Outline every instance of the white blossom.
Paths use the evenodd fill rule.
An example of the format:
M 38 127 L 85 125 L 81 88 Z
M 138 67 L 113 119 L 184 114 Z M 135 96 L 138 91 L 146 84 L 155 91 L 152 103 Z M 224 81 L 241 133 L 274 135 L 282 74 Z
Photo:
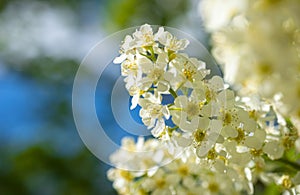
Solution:
M 108 172 L 109 179 L 113 181 L 114 188 L 121 194 L 200 194 L 240 194 L 244 193 L 253 194 L 254 190 L 254 184 L 259 180 L 266 184 L 275 183 L 283 187 L 282 192 L 292 192 L 296 194 L 299 190 L 299 174 L 285 174 L 270 171 L 278 161 L 289 161 L 289 168 L 297 170 L 299 162 L 284 158 L 295 155 L 300 151 L 299 130 L 297 130 L 297 116 L 287 117 L 280 112 L 291 110 L 298 110 L 298 85 L 292 79 L 283 83 L 291 82 L 295 85 L 283 88 L 276 80 L 271 79 L 274 75 L 254 76 L 247 80 L 246 74 L 251 73 L 251 64 L 256 63 L 258 52 L 252 50 L 252 45 L 243 44 L 242 40 L 254 30 L 249 21 L 258 19 L 247 10 L 260 12 L 256 6 L 271 9 L 267 1 L 258 3 L 252 8 L 248 8 L 254 1 L 243 0 L 239 1 L 231 0 L 221 13 L 225 18 L 218 22 L 214 21 L 218 15 L 208 16 L 207 23 L 213 32 L 217 29 L 214 35 L 216 43 L 227 43 L 216 46 L 219 53 L 216 57 L 224 64 L 225 74 L 225 82 L 221 76 L 211 75 L 205 64 L 201 59 L 191 58 L 187 54 L 178 52 L 186 48 L 188 41 L 179 39 L 161 27 L 156 34 L 149 24 L 144 25 L 131 36 L 126 37 L 121 48 L 121 56 L 117 57 L 114 62 L 121 63 L 121 73 L 124 78 L 126 88 L 132 97 L 131 109 L 134 109 L 138 104 L 141 108 L 139 114 L 143 122 L 149 129 L 154 138 L 145 141 L 140 138 L 136 143 L 131 139 L 125 138 L 122 142 L 122 147 L 111 156 L 111 160 L 117 167 Z M 255 93 L 248 96 L 235 84 L 232 89 L 226 82 L 231 81 L 228 76 L 234 77 L 234 82 L 246 86 L 247 92 L 258 89 L 267 94 L 272 94 L 273 86 L 278 85 L 282 93 L 274 95 L 270 100 L 268 95 L 263 98 Z M 275 68 L 266 63 L 254 67 L 254 72 L 261 67 L 263 72 Z M 208 1 L 203 0 L 204 8 L 213 7 L 222 1 L 212 0 L 210 6 Z M 169 103 L 163 103 L 163 99 L 166 95 L 174 97 Z M 295 108 L 291 108 L 283 103 L 295 101 Z M 261 24 L 257 24 L 259 34 L 263 28 L 269 29 Z M 229 45 L 230 41 L 240 39 L 236 45 Z M 166 120 L 171 120 L 175 124 L 168 126 Z M 287 29 L 293 24 L 285 24 Z M 246 83 L 238 81 L 237 76 Z M 292 88 L 296 88 L 291 92 L 287 91 Z M 257 86 L 262 82 L 262 86 Z

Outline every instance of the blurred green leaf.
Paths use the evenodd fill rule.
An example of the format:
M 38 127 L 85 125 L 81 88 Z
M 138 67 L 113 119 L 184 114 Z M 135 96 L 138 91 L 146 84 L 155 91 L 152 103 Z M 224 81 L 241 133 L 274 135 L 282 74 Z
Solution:
M 141 25 L 145 23 L 156 25 L 163 25 L 161 26 L 171 25 L 175 21 L 186 14 L 190 8 L 190 1 L 182 0 L 149 0 L 145 1 L 131 0 L 113 0 L 109 2 L 108 7 L 106 13 L 106 27 L 111 31 L 119 30 L 123 28 Z
M 272 184 L 268 185 L 265 189 L 265 190 L 263 194 L 266 195 L 277 195 L 281 194 L 281 189 L 278 185 L 274 184 Z

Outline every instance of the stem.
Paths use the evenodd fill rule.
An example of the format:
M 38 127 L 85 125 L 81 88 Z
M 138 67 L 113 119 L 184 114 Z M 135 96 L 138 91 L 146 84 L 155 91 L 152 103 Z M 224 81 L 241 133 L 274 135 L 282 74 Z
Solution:
M 179 128 L 180 127 L 176 126 L 172 128 L 169 127 L 168 130 L 169 135 L 170 134 L 175 130 Z
M 169 110 L 176 110 L 181 111 L 183 109 L 181 108 L 169 108 Z
M 168 129 L 171 130 L 177 130 L 175 129 L 179 128 L 179 126 L 175 126 L 171 128 Z
M 169 91 L 171 95 L 175 98 L 177 97 L 177 93 L 171 88 L 170 87 Z
M 290 161 L 285 159 L 277 159 L 279 160 L 274 160 L 275 163 L 276 161 L 279 162 L 286 164 L 290 166 L 299 171 L 300 171 L 300 164 L 293 162 Z
M 169 108 L 174 105 L 176 104 L 172 103 L 170 104 L 168 104 L 167 107 Z
M 149 92 L 153 92 L 155 88 L 151 87 L 146 91 Z
M 149 49 L 151 53 L 151 58 L 153 62 L 156 62 L 156 58 L 154 52 L 153 47 L 150 47 Z
M 287 171 L 288 167 L 293 169 L 293 173 L 294 171 L 295 170 L 300 171 L 300 164 L 299 164 L 295 162 L 289 161 L 289 160 L 285 158 L 281 158 L 276 160 L 272 160 L 270 159 L 265 155 L 261 156 L 263 157 L 266 163 L 276 164 L 276 165 L 281 167 L 279 168 L 282 168 Z
M 176 91 L 176 92 L 182 87 L 185 82 L 181 82 L 178 87 Z
M 297 136 L 297 132 L 298 133 L 296 128 L 293 123 L 289 118 L 285 118 L 287 128 L 290 130 L 290 135 L 294 135 Z

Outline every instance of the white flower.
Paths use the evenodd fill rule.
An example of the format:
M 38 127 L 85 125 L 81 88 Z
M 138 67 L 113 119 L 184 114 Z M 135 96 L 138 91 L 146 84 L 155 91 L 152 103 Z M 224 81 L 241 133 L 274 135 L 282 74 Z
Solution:
M 266 136 L 266 132 L 263 130 L 258 129 L 258 130 L 255 131 L 253 136 L 247 136 L 245 139 L 245 145 L 251 148 L 253 148 L 257 150 L 261 149 L 262 146 L 265 140 Z
M 199 157 L 207 157 L 208 159 L 215 160 L 215 151 L 213 148 L 216 142 L 223 142 L 223 138 L 220 134 L 220 132 L 222 128 L 222 122 L 218 120 L 211 120 L 209 123 L 209 127 L 210 128 L 205 131 L 201 129 L 197 129 L 193 134 L 193 142 L 195 146 L 197 155 Z
M 139 81 L 140 83 L 140 88 L 146 91 L 153 85 L 157 87 L 156 90 L 161 93 L 167 93 L 170 87 L 168 83 L 164 78 L 164 75 L 166 71 L 168 61 L 168 57 L 167 53 L 163 52 L 160 52 L 157 57 L 156 62 L 152 62 L 151 60 L 144 56 L 140 55 L 137 56 L 137 63 L 139 68 L 142 73 L 146 75 Z
M 177 71 L 176 70 L 176 74 L 178 74 L 182 77 L 184 81 L 182 84 L 184 84 L 187 82 L 186 86 L 192 88 L 192 83 L 194 83 L 194 81 L 199 81 L 199 82 L 203 80 L 205 76 L 209 74 L 209 70 L 205 69 L 205 63 L 202 61 L 198 60 L 194 58 L 190 58 L 185 54 L 176 54 L 176 57 L 170 62 L 170 66 L 175 67 Z
M 258 94 L 272 103 L 277 107 L 278 111 L 287 116 L 299 119 L 300 107 L 299 99 L 300 95 L 299 65 L 300 61 L 298 48 L 300 44 L 299 40 L 300 20 L 300 3 L 296 0 L 281 1 L 275 3 L 268 1 L 230 0 L 225 4 L 220 0 L 203 0 L 201 4 L 201 10 L 206 28 L 212 32 L 212 39 L 213 45 L 212 52 L 216 59 L 221 64 L 224 71 L 224 77 L 226 81 L 235 86 L 239 95 L 249 95 Z M 277 98 L 280 94 L 281 98 Z
M 178 51 L 183 50 L 188 46 L 189 42 L 187 39 L 182 39 L 178 40 L 177 38 L 167 31 L 166 30 L 165 32 L 163 27 L 160 27 L 156 35 L 155 34 L 155 39 L 159 41 L 162 45 L 164 45 L 167 50 L 172 51 Z
M 129 35 L 127 35 L 124 40 L 122 46 L 121 44 L 120 53 L 121 55 L 115 58 L 113 61 L 114 64 L 119 64 L 123 62 L 127 57 L 128 54 L 133 53 L 133 50 L 136 46 L 136 44 L 133 38 Z
M 268 156 L 270 159 L 275 160 L 273 159 L 278 159 L 282 157 L 284 152 L 284 148 L 279 142 L 275 141 L 272 141 L 268 142 L 264 145 L 263 150 Z
M 139 30 L 135 30 L 137 31 L 134 33 L 133 32 L 133 36 L 135 40 L 136 46 L 142 47 L 147 46 L 149 46 L 153 44 L 154 42 L 154 36 L 153 31 L 151 26 L 147 24 L 145 24 L 141 26 Z
M 151 177 L 146 178 L 141 185 L 147 192 L 151 192 L 151 195 L 172 195 L 171 186 L 177 185 L 179 181 L 179 179 L 175 176 L 177 175 L 169 174 L 168 174 L 161 169 L 160 169 Z
M 144 124 L 150 129 L 153 128 L 151 132 L 155 137 L 159 137 L 166 129 L 164 118 L 169 120 L 170 115 L 168 107 L 166 106 L 161 105 L 161 96 L 159 95 L 154 95 L 150 93 L 145 93 L 147 94 L 143 94 L 144 98 L 139 100 L 139 105 L 142 107 L 140 111 L 140 115 Z
M 126 60 L 124 60 L 121 64 L 121 74 L 122 76 L 126 76 L 130 75 L 137 76 L 138 72 L 138 67 L 137 63 L 135 59 L 135 56 L 132 54 L 128 54 L 126 58 Z
M 284 175 L 265 171 L 270 160 L 280 159 L 286 150 L 293 149 L 300 150 L 299 133 L 296 128 L 297 112 L 300 107 L 298 100 L 300 96 L 300 82 L 294 82 L 294 78 L 288 79 L 282 83 L 295 83 L 292 87 L 288 86 L 285 90 L 277 78 L 285 77 L 286 73 L 274 74 L 275 68 L 284 72 L 285 68 L 270 65 L 271 60 L 251 67 L 251 64 L 262 62 L 263 56 L 258 55 L 257 51 L 268 49 L 264 47 L 257 47 L 256 42 L 251 36 L 250 46 L 242 42 L 253 30 L 258 24 L 258 32 L 269 35 L 268 28 L 274 29 L 267 24 L 263 25 L 264 18 L 255 25 L 243 23 L 245 19 L 242 14 L 238 16 L 226 16 L 225 20 L 217 24 L 224 25 L 225 31 L 221 30 L 217 41 L 223 44 L 240 38 L 236 45 L 218 45 L 221 58 L 228 64 L 235 66 L 233 76 L 237 76 L 248 81 L 241 84 L 249 87 L 249 82 L 255 88 L 261 81 L 263 93 L 272 95 L 276 90 L 272 85 L 278 85 L 281 90 L 281 95 L 277 94 L 272 101 L 267 94 L 263 102 L 257 95 L 253 95 L 249 98 L 236 96 L 234 91 L 230 90 L 221 77 L 212 75 L 211 79 L 206 79 L 209 72 L 202 61 L 177 51 L 186 48 L 187 42 L 183 40 L 179 40 L 161 27 L 155 35 L 150 25 L 144 25 L 134 33 L 133 38 L 128 36 L 122 46 L 123 54 L 114 61 L 121 63 L 122 73 L 125 77 L 126 87 L 132 97 L 132 108 L 141 105 L 140 115 L 144 124 L 150 129 L 153 136 L 159 139 L 150 139 L 146 141 L 140 138 L 137 143 L 130 139 L 123 139 L 122 147 L 111 156 L 111 160 L 118 168 L 109 171 L 108 175 L 117 191 L 121 194 L 181 194 L 228 194 L 253 193 L 253 183 L 260 179 L 267 184 L 272 182 L 282 186 L 291 192 L 296 193 L 299 183 L 299 173 L 295 175 L 291 174 Z M 259 1 L 254 6 L 252 1 L 247 1 L 251 6 L 247 20 L 258 19 L 251 11 L 261 12 L 257 9 L 270 9 L 278 4 L 271 5 L 268 1 Z M 294 102 L 293 106 L 284 106 L 284 109 L 292 111 L 293 118 L 283 116 L 278 113 L 281 101 L 286 102 Z M 227 5 L 229 10 L 237 3 L 241 13 L 244 8 L 246 0 L 230 0 L 232 4 Z M 291 21 L 284 21 L 285 29 L 291 33 L 296 25 Z M 244 70 L 250 70 L 246 73 L 240 72 L 240 64 L 247 65 Z M 261 75 L 251 77 L 252 67 L 254 72 L 261 71 Z M 239 94 L 243 94 L 239 88 L 233 87 Z M 168 126 L 170 118 L 175 125 Z M 246 74 L 250 74 L 251 79 L 245 78 Z M 172 95 L 173 99 L 163 99 Z M 232 27 L 227 29 L 225 23 Z M 287 92 L 293 87 L 293 92 Z M 227 68 L 224 75 L 228 75 Z M 257 49 L 253 51 L 252 46 Z M 289 69 L 287 75 L 291 74 Z M 213 0 L 214 3 L 220 2 Z
M 132 74 L 130 74 L 123 80 L 127 83 L 126 84 L 125 86 L 131 96 L 133 97 L 131 101 L 131 106 L 130 108 L 131 110 L 135 108 L 137 105 L 140 98 L 140 97 L 144 92 L 143 90 L 139 88 L 139 80 L 141 79 L 141 75 L 137 76 L 137 77 Z
M 178 96 L 174 101 L 174 106 L 170 106 L 170 110 L 172 117 L 173 122 L 177 125 L 178 125 L 181 130 L 191 132 L 197 129 L 199 125 L 200 121 L 200 110 L 202 106 L 201 102 L 204 100 L 200 100 L 195 96 L 188 97 L 181 95 L 183 96 Z
M 232 183 L 230 178 L 224 174 L 216 174 L 212 172 L 209 175 L 209 173 L 204 176 L 206 176 L 205 181 L 204 179 L 202 183 L 203 191 L 200 193 L 205 195 L 230 194 L 234 194 L 235 192 L 234 188 L 233 187 L 233 183 Z
M 119 169 L 126 170 L 132 172 L 132 176 L 140 176 L 144 174 L 149 170 L 155 169 L 160 163 L 163 164 L 168 161 L 170 155 L 167 151 L 167 148 L 160 143 L 157 139 L 149 139 L 145 141 L 144 139 L 140 137 L 136 144 L 133 138 L 126 137 L 122 139 L 122 145 L 119 150 L 113 153 L 110 157 L 110 161 Z
M 135 40 L 131 37 L 133 36 L 127 35 L 124 40 L 122 45 L 121 46 L 121 52 L 126 54 L 130 51 L 135 47 L 136 47 L 135 42 Z
M 210 31 L 214 31 L 226 26 L 230 23 L 232 19 L 240 14 L 242 14 L 247 8 L 248 4 L 248 0 L 229 0 L 225 3 L 221 0 L 202 0 L 199 4 L 199 12 L 201 15 L 204 21 L 206 28 Z

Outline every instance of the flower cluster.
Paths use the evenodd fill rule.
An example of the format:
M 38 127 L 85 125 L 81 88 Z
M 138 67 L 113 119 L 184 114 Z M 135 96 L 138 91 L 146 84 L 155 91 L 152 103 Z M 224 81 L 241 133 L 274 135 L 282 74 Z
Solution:
M 161 26 L 155 34 L 150 25 L 145 24 L 131 36 L 127 35 L 121 46 L 120 55 L 113 62 L 121 64 L 121 73 L 125 78 L 126 88 L 132 97 L 130 109 L 140 108 L 140 116 L 143 122 L 151 131 L 154 138 L 146 141 L 140 141 L 136 144 L 131 140 L 126 138 L 122 147 L 127 149 L 118 151 L 112 155 L 112 161 L 118 168 L 109 170 L 109 178 L 114 182 L 114 186 L 120 194 L 198 194 L 199 190 L 205 194 L 226 194 L 253 193 L 253 184 L 259 179 L 270 182 L 274 176 L 268 172 L 270 162 L 281 162 L 290 160 L 283 157 L 289 155 L 294 157 L 297 152 L 294 148 L 299 142 L 297 130 L 291 121 L 279 115 L 269 103 L 260 100 L 254 96 L 250 98 L 237 96 L 224 82 L 220 76 L 210 75 L 210 71 L 206 66 L 205 62 L 189 56 L 182 52 L 190 43 L 185 39 L 178 39 Z M 275 175 L 280 178 L 282 188 L 296 191 L 299 174 L 295 174 L 299 167 L 294 161 L 290 162 L 291 171 Z
M 234 167 L 225 166 L 223 160 L 219 159 L 213 164 L 205 164 L 205 162 L 198 159 L 191 150 L 186 150 L 181 154 L 180 159 L 176 159 L 172 161 L 164 166 L 155 166 L 154 160 L 159 156 L 160 159 L 165 159 L 169 157 L 167 147 L 161 148 L 159 151 L 155 145 L 159 143 L 158 140 L 149 140 L 145 141 L 140 138 L 137 144 L 140 148 L 134 151 L 137 152 L 142 149 L 146 150 L 150 153 L 157 152 L 164 155 L 155 155 L 153 158 L 142 157 L 144 156 L 136 157 L 135 155 L 135 166 L 141 166 L 145 168 L 145 161 L 148 165 L 148 169 L 144 169 L 136 171 L 132 171 L 118 168 L 119 169 L 113 168 L 108 171 L 108 178 L 113 181 L 113 185 L 119 194 L 138 194 L 142 195 L 147 194 L 152 194 L 156 195 L 165 194 L 180 194 L 178 195 L 193 194 L 195 195 L 200 193 L 204 194 L 237 194 L 246 190 L 250 193 L 251 189 L 251 183 L 249 179 L 244 179 L 250 174 Z M 122 164 L 126 166 L 131 163 L 124 162 L 124 155 L 128 155 L 123 152 L 117 151 L 112 157 L 118 165 Z M 134 141 L 128 138 L 124 138 L 125 141 L 122 146 L 124 148 L 132 148 Z M 149 148 L 150 144 L 153 148 Z
M 205 26 L 212 34 L 212 43 L 213 47 L 212 52 L 219 63 L 223 66 L 225 78 L 225 80 L 233 85 L 241 95 L 258 94 L 269 101 L 282 114 L 287 116 L 292 119 L 300 132 L 300 67 L 300 4 L 298 0 L 281 0 L 277 1 L 263 0 L 228 0 L 225 7 L 223 1 L 219 0 L 203 0 L 200 5 L 200 10 L 203 17 Z M 219 13 L 224 16 L 221 21 Z
M 263 152 L 266 152 L 269 159 L 273 160 L 278 159 L 288 164 L 286 160 L 290 154 L 292 150 L 297 150 L 296 155 L 300 152 L 299 144 L 300 124 L 299 84 L 300 44 L 299 40 L 300 30 L 300 5 L 298 0 L 282 0 L 278 1 L 260 0 L 229 0 L 225 7 L 223 1 L 217 0 L 204 0 L 200 3 L 199 10 L 204 22 L 206 28 L 212 35 L 212 52 L 218 61 L 222 66 L 224 73 L 224 79 L 231 84 L 236 91 L 246 102 L 248 110 L 255 110 L 254 115 L 261 128 L 266 132 L 266 142 L 263 148 Z M 262 181 L 268 184 L 273 182 L 285 186 L 291 194 L 295 194 L 296 184 L 292 185 L 291 179 L 294 174 L 290 174 L 288 170 L 279 173 L 265 174 L 260 174 Z M 299 171 L 299 156 L 296 156 L 294 161 Z M 220 13 L 222 17 L 220 21 Z

